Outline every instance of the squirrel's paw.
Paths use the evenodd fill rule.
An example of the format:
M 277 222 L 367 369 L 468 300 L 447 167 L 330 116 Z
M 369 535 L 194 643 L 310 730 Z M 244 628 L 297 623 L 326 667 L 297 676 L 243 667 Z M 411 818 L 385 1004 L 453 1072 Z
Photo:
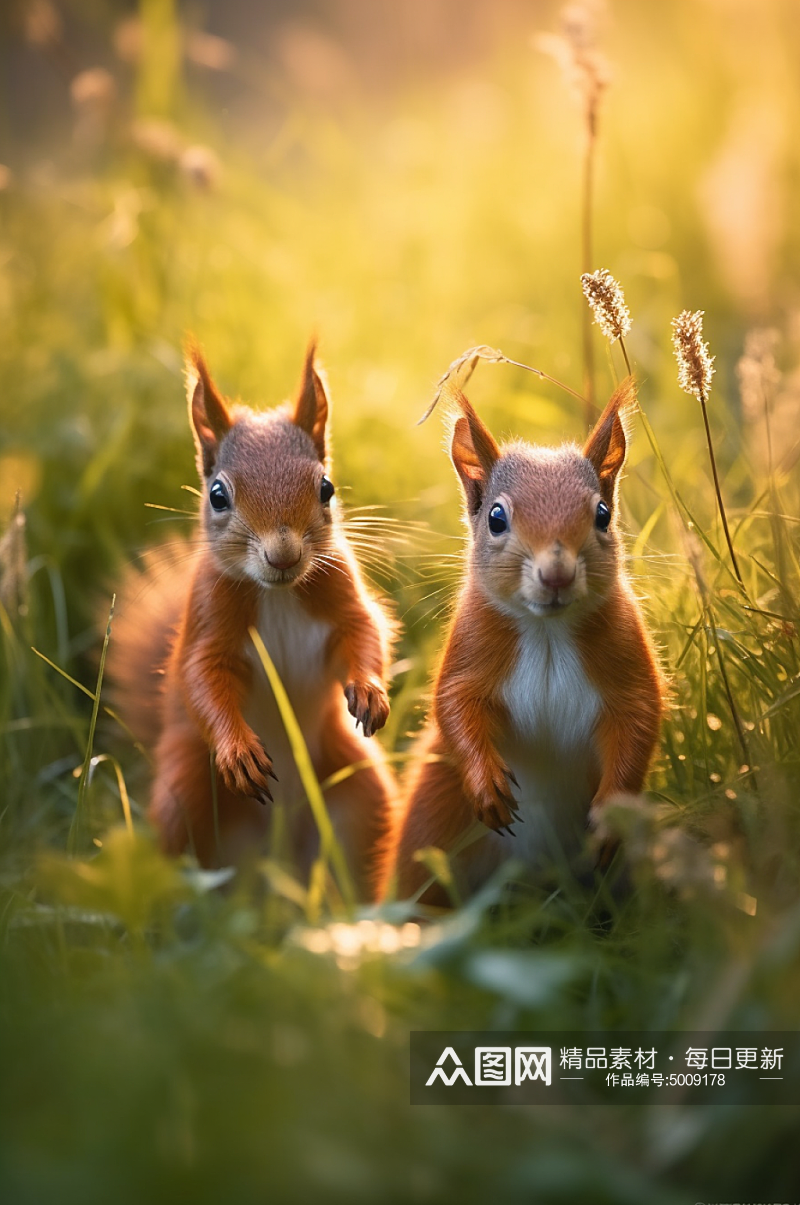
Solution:
M 606 802 L 624 806 L 628 798 L 635 799 L 624 795 L 619 795 L 608 801 L 594 801 L 590 809 L 587 821 L 589 849 L 594 858 L 596 866 L 601 870 L 607 870 L 614 859 L 622 844 L 620 835 L 608 822 L 606 811 Z
M 511 770 L 499 762 L 487 768 L 482 777 L 480 784 L 472 792 L 473 806 L 476 817 L 488 827 L 498 832 L 510 828 L 513 823 L 521 820 L 518 810 L 518 805 L 511 791 L 509 780 L 517 783 Z
M 277 776 L 274 772 L 272 761 L 260 740 L 254 736 L 248 741 L 232 742 L 223 749 L 217 750 L 216 757 L 217 768 L 226 787 L 232 791 L 254 799 L 264 805 L 273 801 L 268 778 L 277 780 Z
M 390 709 L 388 696 L 382 685 L 374 680 L 363 682 L 354 681 L 347 684 L 344 692 L 347 700 L 349 712 L 356 719 L 356 727 L 361 723 L 364 735 L 369 737 L 385 725 Z

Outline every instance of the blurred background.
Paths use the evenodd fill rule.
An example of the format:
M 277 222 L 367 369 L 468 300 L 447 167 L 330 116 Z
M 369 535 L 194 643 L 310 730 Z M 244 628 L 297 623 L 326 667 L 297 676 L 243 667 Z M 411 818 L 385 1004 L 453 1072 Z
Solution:
M 580 168 L 585 134 L 580 99 L 540 37 L 559 31 L 559 6 L 532 3 L 291 4 L 123 5 L 32 2 L 4 8 L 2 154 L 4 439 L 0 505 L 8 512 L 20 487 L 41 549 L 79 581 L 153 535 L 143 501 L 182 505 L 177 489 L 194 475 L 179 382 L 181 339 L 190 330 L 202 341 L 223 389 L 257 403 L 274 404 L 294 387 L 308 333 L 318 329 L 336 404 L 337 477 L 365 501 L 426 511 L 433 527 L 458 530 L 458 495 L 433 427 L 414 428 L 441 372 L 465 347 L 486 342 L 581 389 Z M 681 307 L 703 308 L 717 363 L 715 410 L 739 411 L 735 367 L 748 325 L 778 325 L 792 346 L 796 337 L 798 233 L 791 220 L 797 176 L 797 24 L 791 4 L 709 0 L 660 6 L 620 1 L 596 15 L 609 83 L 600 104 L 593 267 L 607 266 L 622 282 L 635 321 L 630 341 L 648 411 L 666 440 L 675 474 L 703 451 L 691 401 L 675 390 L 668 321 Z M 548 440 L 581 436 L 586 428 L 580 406 L 522 373 L 496 368 L 475 377 L 475 394 L 499 429 Z M 739 432 L 721 416 L 722 455 L 732 459 Z M 612 383 L 599 340 L 598 390 Z
M 408 1028 L 795 1028 L 799 940 L 797 443 L 800 438 L 799 19 L 793 0 L 622 0 L 564 5 L 536 0 L 215 0 L 206 3 L 10 0 L 0 12 L 0 569 L 2 773 L 2 1183 L 5 1201 L 122 1199 L 191 1191 L 200 1199 L 300 1199 L 473 1200 L 501 1190 L 510 1201 L 676 1202 L 796 1188 L 796 1111 L 735 1109 L 569 1110 L 413 1110 L 406 1104 Z M 352 924 L 310 909 L 303 883 L 219 892 L 207 876 L 161 862 L 145 832 L 146 762 L 92 706 L 101 624 L 126 564 L 149 544 L 185 534 L 195 473 L 181 378 L 181 340 L 195 333 L 224 392 L 270 406 L 294 390 L 309 334 L 317 330 L 333 394 L 334 480 L 345 505 L 381 507 L 385 559 L 369 568 L 404 622 L 387 743 L 401 761 L 425 710 L 427 682 L 459 571 L 460 501 L 437 413 L 417 427 L 442 373 L 466 348 L 485 343 L 584 392 L 582 269 L 607 267 L 621 283 L 634 321 L 628 346 L 640 383 L 641 411 L 622 495 L 631 569 L 673 680 L 673 706 L 649 797 L 625 825 L 634 882 L 625 892 L 559 875 L 557 885 L 510 909 L 501 890 L 421 931 L 402 911 Z M 496 434 L 554 443 L 586 434 L 587 408 L 566 392 L 506 364 L 477 368 L 468 393 Z M 702 309 L 716 371 L 708 412 L 746 589 L 743 597 L 726 566 L 698 403 L 678 389 L 669 321 L 682 309 Z M 589 104 L 597 109 L 591 264 L 584 263 L 582 187 Z M 593 327 L 594 389 L 603 402 L 623 364 Z M 88 816 L 86 842 L 69 861 L 61 855 L 78 804 Z

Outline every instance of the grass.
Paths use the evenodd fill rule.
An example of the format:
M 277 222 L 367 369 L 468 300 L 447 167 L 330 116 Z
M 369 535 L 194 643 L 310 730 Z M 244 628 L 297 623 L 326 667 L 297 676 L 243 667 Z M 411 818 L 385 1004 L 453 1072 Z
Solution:
M 740 411 L 735 369 L 748 327 L 770 323 L 783 331 L 772 425 L 797 405 L 791 311 L 800 250 L 797 231 L 744 229 L 718 259 L 697 198 L 723 143 L 736 164 L 729 128 L 743 81 L 758 91 L 777 126 L 798 117 L 789 4 L 764 4 L 758 29 L 680 0 L 655 33 L 653 13 L 619 0 L 613 51 L 619 75 L 605 99 L 596 173 L 595 253 L 623 283 L 634 324 L 626 345 L 641 382 L 641 408 L 622 497 L 631 568 L 672 679 L 672 706 L 646 805 L 617 815 L 630 855 L 632 889 L 556 867 L 549 887 L 510 902 L 501 884 L 421 931 L 401 906 L 345 921 L 284 866 L 267 861 L 257 882 L 238 883 L 160 858 L 143 819 L 147 762 L 107 714 L 95 687 L 103 626 L 126 559 L 151 542 L 191 532 L 190 520 L 146 505 L 185 510 L 194 472 L 177 352 L 186 329 L 198 334 L 221 386 L 251 401 L 276 402 L 293 388 L 310 328 L 318 327 L 333 389 L 336 492 L 362 514 L 397 518 L 363 554 L 404 621 L 385 743 L 401 763 L 425 709 L 427 683 L 458 572 L 458 485 L 441 449 L 438 414 L 416 427 L 443 370 L 463 348 L 487 344 L 576 388 L 582 387 L 578 117 L 508 11 L 508 32 L 477 66 L 451 65 L 428 83 L 391 82 L 375 101 L 286 95 L 264 102 L 282 130 L 265 150 L 252 129 L 217 125 L 197 77 L 179 77 L 159 93 L 157 72 L 144 69 L 129 104 L 167 107 L 185 142 L 210 141 L 221 159 L 219 185 L 208 190 L 127 140 L 124 111 L 101 147 L 73 145 L 60 117 L 15 155 L 13 184 L 0 195 L 0 375 L 4 383 L 0 502 L 10 516 L 20 487 L 23 515 L 4 536 L 0 652 L 0 1118 L 0 1194 L 8 1202 L 167 1198 L 386 1201 L 482 1200 L 632 1203 L 764 1198 L 796 1189 L 797 1110 L 690 1109 L 429 1110 L 407 1106 L 410 1029 L 795 1029 L 800 978 L 800 686 L 798 682 L 798 478 L 787 431 L 763 457 L 764 425 Z M 583 407 L 561 389 L 510 365 L 478 364 L 468 393 L 494 430 L 552 443 L 584 434 Z M 703 308 L 717 374 L 707 413 L 745 596 L 735 581 L 718 519 L 700 406 L 678 388 L 668 323 L 685 306 Z M 732 257 L 746 243 L 774 247 L 765 285 L 731 274 Z M 774 151 L 773 184 L 790 204 L 798 154 L 790 140 Z M 597 354 L 597 400 L 608 394 L 623 364 Z M 167 22 L 161 72 L 175 29 Z

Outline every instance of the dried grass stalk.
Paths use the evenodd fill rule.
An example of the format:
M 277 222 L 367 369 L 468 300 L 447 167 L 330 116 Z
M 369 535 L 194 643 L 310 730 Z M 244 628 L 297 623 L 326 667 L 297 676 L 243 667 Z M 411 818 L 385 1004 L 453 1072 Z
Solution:
M 610 81 L 611 74 L 608 61 L 598 48 L 600 18 L 603 5 L 585 1 L 580 3 L 571 3 L 564 6 L 559 15 L 559 33 L 540 33 L 535 40 L 536 48 L 554 58 L 583 108 L 590 138 L 596 135 L 600 100 Z
M 424 423 L 432 413 L 452 378 L 459 377 L 459 386 L 465 386 L 480 360 L 492 363 L 502 363 L 521 368 L 532 373 L 564 390 L 578 400 L 585 403 L 585 399 L 567 385 L 539 369 L 509 358 L 500 350 L 484 345 L 469 348 L 453 362 L 439 380 L 432 400 L 417 425 Z
M 582 170 L 581 201 L 581 267 L 584 274 L 590 271 L 593 258 L 593 242 L 592 219 L 598 118 L 601 98 L 610 80 L 610 70 L 607 60 L 598 49 L 600 17 L 604 7 L 602 0 L 583 0 L 577 3 L 568 3 L 559 14 L 560 33 L 554 34 L 541 34 L 534 40 L 537 48 L 555 59 L 582 108 L 586 133 Z M 591 326 L 588 313 L 583 312 L 582 333 L 587 423 L 594 419 L 594 361 Z

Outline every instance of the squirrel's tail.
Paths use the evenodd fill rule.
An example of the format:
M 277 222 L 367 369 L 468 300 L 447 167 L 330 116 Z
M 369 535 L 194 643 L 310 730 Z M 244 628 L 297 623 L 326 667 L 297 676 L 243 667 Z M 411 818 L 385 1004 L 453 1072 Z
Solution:
M 168 548 L 151 550 L 143 556 L 139 565 L 129 567 L 117 592 L 118 598 L 107 655 L 103 689 L 109 702 L 136 739 L 148 749 L 154 748 L 161 731 L 164 672 L 183 609 L 188 584 L 191 579 L 189 546 L 172 545 Z

